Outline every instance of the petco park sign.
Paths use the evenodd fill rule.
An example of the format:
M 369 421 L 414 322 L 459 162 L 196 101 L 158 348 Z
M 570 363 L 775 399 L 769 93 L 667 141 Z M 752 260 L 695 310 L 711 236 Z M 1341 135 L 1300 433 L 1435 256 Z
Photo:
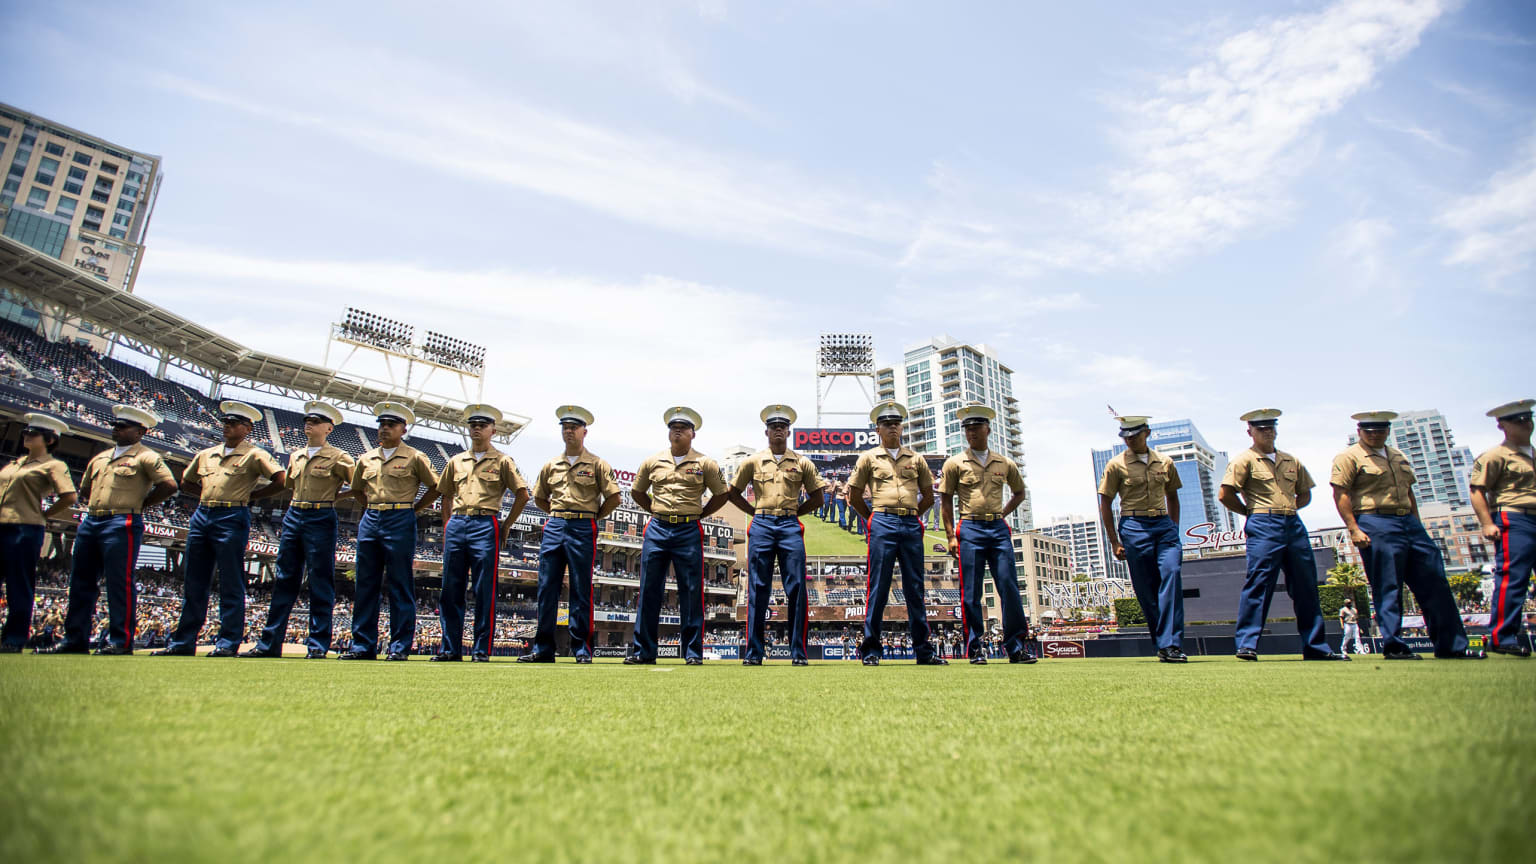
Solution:
M 794 432 L 792 448 L 801 452 L 853 452 L 862 451 L 876 446 L 879 440 L 876 431 L 871 429 L 835 429 L 819 428 L 801 429 L 797 428 Z

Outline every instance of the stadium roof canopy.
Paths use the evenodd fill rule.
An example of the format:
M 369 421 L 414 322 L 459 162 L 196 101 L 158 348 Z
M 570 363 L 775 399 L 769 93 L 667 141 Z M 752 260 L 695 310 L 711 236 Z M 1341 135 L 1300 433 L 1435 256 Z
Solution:
M 7 237 L 0 236 L 0 280 L 17 292 L 69 316 L 81 318 L 115 334 L 130 347 L 211 380 L 300 400 L 318 397 L 369 414 L 377 401 L 400 401 L 416 413 L 419 424 L 461 434 L 464 401 L 413 397 L 380 387 L 377 383 L 354 380 L 318 364 L 306 363 L 251 349 L 180 315 L 103 282 L 88 273 Z M 514 437 L 529 423 L 529 418 L 508 414 L 497 431 L 507 438 Z

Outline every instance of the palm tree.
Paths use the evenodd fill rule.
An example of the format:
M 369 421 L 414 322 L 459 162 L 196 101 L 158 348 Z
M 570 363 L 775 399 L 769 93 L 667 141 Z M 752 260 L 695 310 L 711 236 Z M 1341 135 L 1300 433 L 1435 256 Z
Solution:
M 1361 567 L 1352 563 L 1339 563 L 1328 571 L 1328 578 L 1325 584 L 1346 587 L 1356 588 L 1366 586 L 1368 582 Z

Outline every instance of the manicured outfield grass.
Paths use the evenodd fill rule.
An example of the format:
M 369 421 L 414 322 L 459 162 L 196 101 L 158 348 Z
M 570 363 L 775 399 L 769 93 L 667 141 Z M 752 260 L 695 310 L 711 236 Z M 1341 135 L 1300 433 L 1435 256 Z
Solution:
M 316 661 L 66 657 L 0 656 L 0 848 L 6 861 L 731 861 L 1143 861 L 1234 860 L 1356 862 L 1529 860 L 1536 793 L 1536 661 L 1308 664 L 1281 658 L 1244 666 L 1231 658 L 1203 658 L 1179 668 L 1144 660 L 1054 660 L 1031 666 L 816 665 L 623 667 L 615 660 L 584 667 Z
M 823 522 L 812 514 L 800 519 L 805 528 L 804 538 L 808 555 L 849 555 L 864 556 L 867 551 L 863 535 L 852 534 L 832 523 Z M 945 535 L 941 529 L 928 531 L 924 554 L 932 554 L 932 544 L 945 544 Z M 931 513 L 923 519 L 931 530 L 938 524 L 934 521 L 937 517 Z

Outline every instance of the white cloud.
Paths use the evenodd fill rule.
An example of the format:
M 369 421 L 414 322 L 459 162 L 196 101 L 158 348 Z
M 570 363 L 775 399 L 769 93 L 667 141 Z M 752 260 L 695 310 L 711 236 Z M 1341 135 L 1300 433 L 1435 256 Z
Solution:
M 1450 264 L 1480 267 L 1488 273 L 1491 287 L 1502 288 L 1508 277 L 1528 272 L 1536 257 L 1536 136 L 1532 136 L 1522 146 L 1520 154 L 1511 166 L 1491 176 L 1481 191 L 1458 198 L 1440 216 L 1439 223 L 1459 235 L 1459 240 L 1445 260 Z M 1527 279 L 1522 293 L 1528 293 L 1530 284 Z
M 1411 137 L 1440 150 L 1460 156 L 1466 156 L 1468 151 L 1447 141 L 1441 132 L 1409 122 L 1402 122 L 1372 115 L 1366 118 L 1369 123 L 1382 129 Z
M 977 267 L 1027 273 L 1045 267 L 1090 271 L 1157 268 L 1179 258 L 1228 243 L 1244 228 L 1281 217 L 1288 207 L 1288 183 L 1311 161 L 1317 143 L 1311 139 L 1317 124 L 1375 81 L 1382 68 L 1414 48 L 1425 28 L 1442 13 L 1444 4 L 1431 0 L 1344 0 L 1322 11 L 1268 21 L 1224 39 L 1192 67 L 1158 82 L 1154 93 L 1129 104 L 1129 126 L 1121 132 L 1127 153 L 1125 165 L 1111 169 L 1103 189 L 1081 197 L 1063 212 L 1038 193 L 1016 196 L 1009 207 L 993 207 L 994 218 L 979 218 L 967 202 L 947 202 L 909 248 L 906 263 L 961 269 Z M 1049 206 L 1058 223 L 1023 223 L 1007 214 L 1042 207 Z M 945 190 L 970 191 L 946 177 Z M 955 212 L 969 213 L 965 223 L 952 217 Z

